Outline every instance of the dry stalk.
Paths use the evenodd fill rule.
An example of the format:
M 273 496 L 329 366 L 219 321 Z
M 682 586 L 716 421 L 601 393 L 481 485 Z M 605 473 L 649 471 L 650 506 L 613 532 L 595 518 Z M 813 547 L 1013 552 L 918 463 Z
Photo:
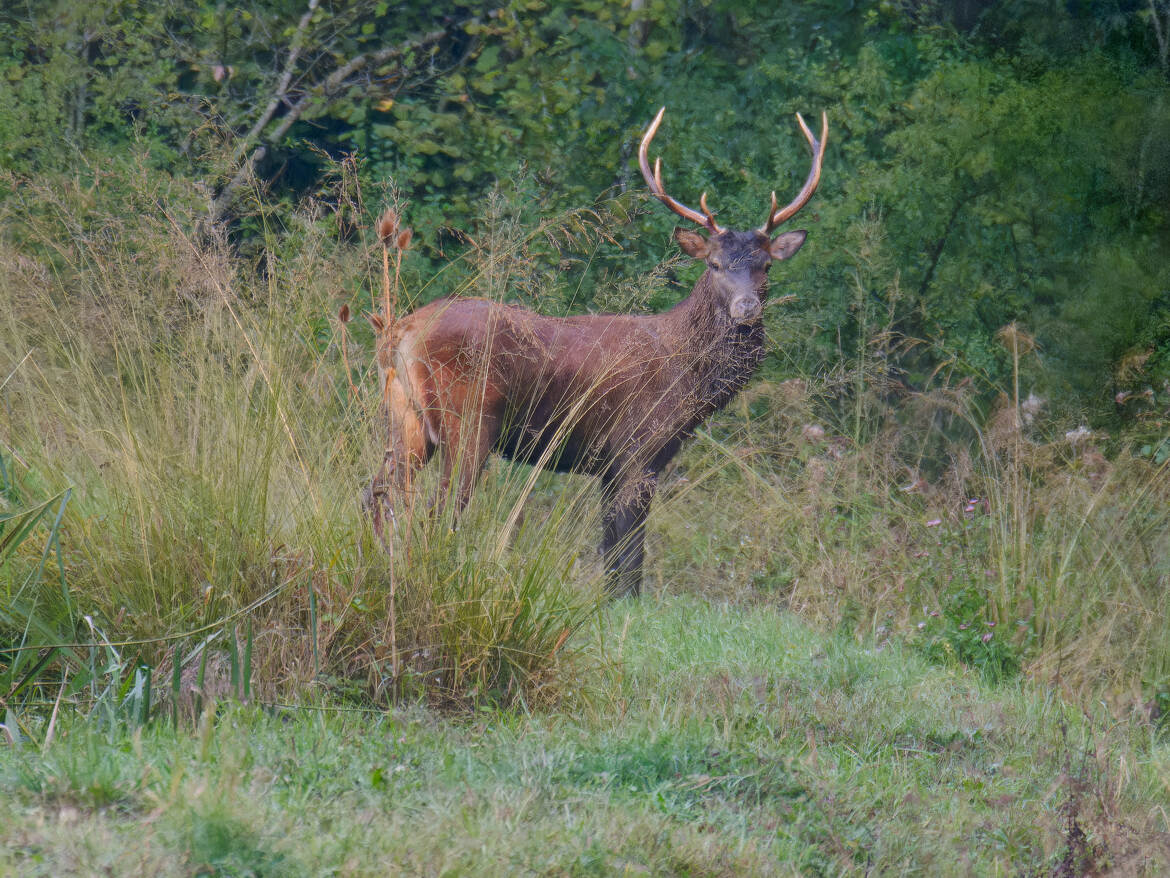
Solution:
M 1029 522 L 1022 454 L 1024 449 L 1023 429 L 1025 425 L 1020 396 L 1020 383 L 1021 361 L 1024 355 L 1035 352 L 1038 347 L 1036 339 L 1013 320 L 997 332 L 996 338 L 1012 356 L 1012 457 L 1009 473 L 1009 487 L 1012 502 L 1015 533 L 1015 568 L 1018 586 L 1026 580 L 1028 573 L 1025 560 L 1028 556 L 1029 540 Z
M 348 304 L 342 304 L 338 314 L 341 330 L 341 348 L 343 363 L 351 401 L 357 399 L 357 389 L 353 382 L 348 357 L 347 334 L 347 325 L 351 318 L 351 314 Z
M 394 208 L 387 208 L 379 219 L 376 230 L 382 246 L 383 333 L 387 344 L 392 344 L 402 260 L 404 251 L 410 244 L 413 232 L 408 228 L 399 229 L 399 217 Z M 394 569 L 393 536 L 389 539 L 382 540 L 390 558 L 389 575 L 389 612 L 391 651 L 391 664 L 393 676 L 397 680 L 400 673 L 400 658 L 397 646 L 396 578 Z M 387 405 L 386 410 L 389 443 L 394 441 L 393 408 Z M 382 388 L 384 400 L 388 399 L 389 383 L 393 378 L 394 371 L 391 367 L 386 374 L 386 386 Z M 391 245 L 395 251 L 393 283 L 391 281 L 389 266 Z M 391 515 L 392 527 L 395 518 Z

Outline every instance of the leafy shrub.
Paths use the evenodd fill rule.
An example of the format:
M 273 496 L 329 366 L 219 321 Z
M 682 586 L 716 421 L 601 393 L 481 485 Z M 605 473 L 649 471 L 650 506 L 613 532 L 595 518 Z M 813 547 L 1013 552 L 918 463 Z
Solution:
M 917 649 L 928 658 L 941 664 L 957 663 L 977 669 L 986 681 L 993 684 L 1012 678 L 1020 671 L 1020 661 L 1012 644 L 1002 632 L 995 632 L 995 622 L 990 620 L 989 603 L 986 591 L 972 586 L 956 587 L 953 583 L 944 595 L 937 625 L 931 620 L 924 623 L 918 638 L 914 642 Z

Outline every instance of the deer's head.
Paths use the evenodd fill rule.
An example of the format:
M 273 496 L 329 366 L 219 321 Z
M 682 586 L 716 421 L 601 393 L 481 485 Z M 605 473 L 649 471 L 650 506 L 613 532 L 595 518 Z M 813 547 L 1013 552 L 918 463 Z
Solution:
M 648 147 L 662 120 L 665 110 L 663 106 L 646 132 L 639 147 L 639 165 L 651 193 L 678 215 L 701 226 L 707 234 L 676 227 L 674 237 L 687 254 L 706 263 L 717 309 L 734 323 L 752 323 L 760 318 L 767 285 L 767 273 L 772 263 L 789 258 L 799 250 L 808 235 L 803 229 L 772 236 L 779 224 L 794 216 L 811 198 L 819 183 L 827 135 L 827 114 L 822 114 L 822 130 L 820 139 L 815 138 L 799 113 L 797 119 L 813 153 L 812 167 L 802 190 L 790 204 L 778 209 L 775 191 L 772 195 L 768 218 L 764 226 L 747 231 L 736 231 L 719 226 L 707 204 L 705 191 L 700 198 L 701 213 L 682 204 L 666 194 L 661 177 L 661 159 L 657 159 L 652 170 L 648 158 Z

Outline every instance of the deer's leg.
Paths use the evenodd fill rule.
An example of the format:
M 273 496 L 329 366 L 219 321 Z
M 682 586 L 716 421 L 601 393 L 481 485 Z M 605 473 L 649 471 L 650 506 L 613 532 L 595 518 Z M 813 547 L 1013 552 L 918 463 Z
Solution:
M 451 492 L 451 482 L 455 480 L 455 511 L 457 515 L 466 508 L 482 468 L 499 432 L 497 419 L 487 412 L 481 412 L 477 415 L 469 414 L 463 418 L 453 418 L 448 421 L 445 431 L 446 441 L 443 448 L 442 469 L 438 495 L 436 499 L 436 509 L 442 510 Z
M 433 452 L 433 447 L 427 440 L 422 419 L 397 381 L 391 381 L 387 390 L 388 439 L 381 468 L 363 495 L 363 505 L 370 516 L 375 533 L 385 542 L 384 528 L 386 516 L 393 518 L 393 495 L 405 496 L 410 504 L 413 478 L 418 469 L 425 464 Z
M 603 554 L 608 590 L 611 596 L 639 596 L 641 587 L 644 552 L 645 523 L 657 482 L 656 472 L 641 471 L 614 478 L 603 478 L 604 509 L 603 518 Z

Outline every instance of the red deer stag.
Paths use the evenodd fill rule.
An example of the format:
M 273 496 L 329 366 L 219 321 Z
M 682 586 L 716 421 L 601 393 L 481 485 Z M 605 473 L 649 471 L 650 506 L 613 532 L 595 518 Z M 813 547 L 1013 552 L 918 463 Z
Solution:
M 702 193 L 699 212 L 671 198 L 663 188 L 660 158 L 652 170 L 646 152 L 663 118 L 663 107 L 646 132 L 639 149 L 640 168 L 651 193 L 681 217 L 706 229 L 707 236 L 677 227 L 673 235 L 683 250 L 708 266 L 688 296 L 667 312 L 651 316 L 611 315 L 548 317 L 518 306 L 471 298 L 442 299 L 417 310 L 387 331 L 379 319 L 377 360 L 391 428 L 382 468 L 364 495 L 378 535 L 382 535 L 383 515 L 391 509 L 390 489 L 408 493 L 414 473 L 439 449 L 443 454 L 439 503 L 447 496 L 453 476 L 458 509 L 466 505 L 488 452 L 560 472 L 575 471 L 599 476 L 604 500 L 603 557 L 611 594 L 639 594 L 642 576 L 644 527 L 658 475 L 692 431 L 743 387 L 757 369 L 766 351 L 761 315 L 770 263 L 794 256 L 806 239 L 806 230 L 771 234 L 810 200 L 819 182 L 828 128 L 825 114 L 819 141 L 797 115 L 813 155 L 811 170 L 801 191 L 789 205 L 779 209 L 773 192 L 767 220 L 761 228 L 738 232 L 719 226 Z

